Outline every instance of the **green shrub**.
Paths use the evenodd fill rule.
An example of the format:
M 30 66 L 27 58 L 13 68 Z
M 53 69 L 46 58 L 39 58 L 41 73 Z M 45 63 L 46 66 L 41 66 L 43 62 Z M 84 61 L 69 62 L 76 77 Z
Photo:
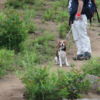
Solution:
M 52 3 L 53 7 L 54 8 L 56 9 L 63 8 L 64 11 L 68 6 L 68 0 L 56 0 Z
M 54 9 L 50 8 L 52 9 L 48 9 L 44 12 L 43 19 L 47 21 L 52 20 L 54 20 L 55 13 Z
M 85 75 L 76 70 L 74 70 L 70 72 L 65 72 L 65 73 L 62 71 L 61 70 L 58 74 L 59 76 L 58 81 L 59 79 L 58 83 L 58 87 L 62 90 L 60 90 L 61 95 L 63 95 L 63 97 L 71 100 L 75 99 L 80 98 L 82 93 L 86 92 L 89 88 L 89 84 L 90 84 L 88 80 L 84 80 Z
M 51 69 L 47 67 L 41 67 L 37 66 L 35 67 L 31 67 L 27 69 L 22 78 L 24 85 L 25 83 L 26 90 L 25 97 L 30 100 L 62 100 L 62 98 L 75 99 L 81 96 L 79 95 L 88 89 L 88 85 L 89 85 L 88 81 L 83 81 L 84 77 L 84 75 L 78 72 L 73 71 L 71 72 L 58 71 L 52 72 L 50 71 Z
M 68 24 L 66 22 L 61 24 L 60 25 L 58 31 L 59 29 L 59 37 L 65 39 L 68 32 L 70 28 Z
M 43 4 L 47 1 L 43 0 L 35 0 L 35 5 L 39 7 L 45 5 Z
M 85 64 L 83 66 L 83 71 L 87 74 L 96 75 L 94 76 L 99 76 L 100 78 L 100 58 L 94 58 L 90 60 Z
M 56 16 L 55 21 L 58 22 L 66 22 L 68 25 L 67 21 L 69 17 L 68 16 L 67 10 L 66 10 L 60 9 L 62 10 L 59 10 L 55 13 L 57 13 Z
M 66 21 L 67 24 L 68 15 L 67 10 L 59 9 L 51 8 L 49 9 L 48 9 L 44 12 L 43 19 L 47 21 L 51 20 L 54 21 L 58 22 L 62 22 Z
M 56 10 L 60 8 L 61 8 L 61 2 L 59 1 L 54 1 L 56 2 L 52 2 L 52 7 Z
M 68 7 L 68 0 L 60 0 L 60 4 L 62 8 L 64 8 Z
M 33 52 L 31 51 L 32 52 L 28 51 L 26 51 L 23 53 L 18 55 L 16 61 L 16 63 L 17 67 L 24 68 L 36 65 L 37 64 L 40 62 L 40 59 L 38 55 L 37 56 L 37 52 L 36 54 L 33 50 Z
M 12 11 L 11 11 L 7 13 L 5 18 L 2 20 L 0 20 L 0 31 L 1 29 L 0 34 L 0 47 L 5 47 L 9 49 L 13 49 L 17 51 L 20 50 L 20 46 L 21 42 L 25 40 L 27 35 L 27 29 L 24 24 L 22 20 L 20 18 L 18 14 Z
M 15 69 L 14 66 L 14 52 L 9 50 L 3 49 L 1 49 L 0 52 L 0 77 L 5 74 L 6 74 L 7 71 L 11 71 Z
M 27 19 L 23 22 L 24 24 L 27 29 L 28 33 L 33 34 L 31 33 L 35 33 L 36 29 L 36 27 L 34 23 L 31 19 Z
M 31 4 L 35 4 L 36 0 L 24 0 L 25 3 Z
M 57 0 L 59 1 L 55 1 L 51 3 L 51 8 L 47 8 L 46 11 L 45 11 L 43 16 L 44 20 L 49 21 L 50 20 L 58 22 L 67 22 L 68 18 L 69 18 L 67 9 L 67 5 L 68 1 L 64 0 Z
M 28 33 L 35 33 L 36 28 L 34 22 L 29 22 L 31 23 L 27 24 L 28 29 Z
M 43 34 L 37 38 L 33 41 L 33 46 L 36 53 L 37 51 L 38 56 L 40 57 L 40 61 L 41 63 L 46 61 L 50 59 L 51 59 L 51 58 L 55 53 L 55 49 L 54 51 L 55 46 L 54 41 L 54 35 L 51 34 L 47 32 Z
M 19 60 L 17 61 L 17 65 L 23 67 L 28 67 L 33 66 L 37 64 L 42 64 L 47 61 L 51 59 L 55 53 L 55 49 L 54 51 L 55 47 L 54 40 L 54 35 L 50 34 L 47 32 L 45 33 L 41 34 L 43 35 L 38 36 L 34 39 L 31 39 L 29 38 L 21 44 L 21 53 L 18 58 Z
M 57 100 L 58 97 L 56 96 L 55 98 L 54 96 L 56 93 L 56 85 L 57 81 L 56 83 L 57 80 L 54 74 L 54 77 L 52 74 L 52 79 L 50 75 L 49 77 L 49 69 L 45 67 L 43 68 L 38 66 L 34 68 L 29 70 L 25 75 L 27 77 L 23 77 L 23 81 L 26 87 L 26 91 L 27 89 L 26 94 L 27 98 L 31 100 Z
M 38 8 L 42 6 L 43 6 L 44 2 L 44 0 L 7 0 L 6 5 L 8 7 L 12 7 L 16 9 L 17 8 L 24 8 L 25 5 L 33 5 L 38 7 Z
M 10 6 L 14 8 L 22 8 L 24 4 L 24 0 L 7 0 L 6 5 L 7 7 Z
M 34 23 L 33 19 L 35 16 L 35 11 L 34 10 L 30 10 L 28 9 L 24 11 L 24 17 L 23 15 L 24 24 L 27 28 L 28 29 L 28 33 L 35 33 L 36 27 Z
M 17 8 L 23 8 L 25 4 L 34 4 L 36 0 L 7 0 L 6 5 L 8 7 L 12 7 L 16 9 Z
M 36 11 L 33 9 L 26 9 L 28 8 L 24 9 L 24 12 L 20 14 L 24 14 L 22 15 L 24 20 L 31 19 L 35 17 L 36 15 Z

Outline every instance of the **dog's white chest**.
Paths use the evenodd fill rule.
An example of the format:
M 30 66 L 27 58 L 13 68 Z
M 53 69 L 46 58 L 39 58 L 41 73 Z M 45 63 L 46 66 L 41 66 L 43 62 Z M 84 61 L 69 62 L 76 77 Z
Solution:
M 63 59 L 67 58 L 66 57 L 66 52 L 61 50 L 58 52 L 59 57 L 61 57 Z

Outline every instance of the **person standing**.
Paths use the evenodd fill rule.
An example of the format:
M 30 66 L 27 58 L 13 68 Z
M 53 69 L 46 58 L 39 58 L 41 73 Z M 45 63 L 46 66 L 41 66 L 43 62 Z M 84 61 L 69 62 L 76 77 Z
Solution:
M 77 55 L 74 57 L 72 58 L 75 60 L 87 60 L 91 58 L 92 53 L 90 39 L 87 32 L 87 16 L 88 12 L 87 11 L 85 7 L 87 7 L 87 3 L 86 5 L 87 1 L 88 1 L 88 7 L 90 3 L 90 7 L 92 3 L 91 0 L 73 0 L 69 0 L 69 8 L 68 6 L 70 14 L 70 18 L 69 23 L 70 21 L 73 36 L 77 49 Z M 85 13 L 87 12 L 87 14 Z

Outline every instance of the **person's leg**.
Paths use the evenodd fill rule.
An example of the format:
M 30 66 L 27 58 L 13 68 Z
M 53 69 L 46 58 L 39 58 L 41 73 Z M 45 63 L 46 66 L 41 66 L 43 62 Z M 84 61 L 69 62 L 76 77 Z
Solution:
M 72 27 L 72 32 L 73 36 L 77 49 L 77 55 L 79 55 L 83 54 L 83 52 L 82 47 L 83 49 L 82 44 L 80 39 L 79 30 L 79 22 L 78 21 L 74 21 L 74 24 L 73 22 L 71 29 Z
M 91 56 L 91 46 L 89 37 L 87 33 L 87 19 L 85 15 L 82 15 L 82 20 L 80 20 L 80 29 L 79 27 L 80 32 L 79 30 L 80 38 L 82 45 L 83 48 L 82 48 L 85 56 Z

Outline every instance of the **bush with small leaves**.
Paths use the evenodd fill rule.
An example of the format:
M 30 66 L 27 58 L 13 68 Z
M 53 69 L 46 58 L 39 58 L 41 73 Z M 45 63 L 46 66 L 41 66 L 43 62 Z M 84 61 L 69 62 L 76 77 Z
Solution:
M 14 58 L 15 54 L 14 56 L 14 51 L 7 50 L 5 49 L 1 49 L 0 52 L 0 77 L 6 74 L 8 72 L 6 71 L 11 71 L 15 69 L 14 66 Z
M 55 49 L 54 39 L 54 35 L 51 34 L 47 32 L 43 33 L 42 35 L 38 36 L 34 39 L 30 40 L 32 39 L 28 39 L 21 44 L 21 54 L 19 56 L 19 60 L 17 61 L 17 65 L 21 66 L 22 67 L 28 67 L 33 66 L 39 64 L 43 64 L 43 63 L 48 61 L 49 59 L 50 61 L 55 53 L 55 50 L 52 49 Z
M 46 67 L 37 66 L 35 67 L 31 67 L 27 69 L 26 67 L 26 72 L 24 74 L 22 78 L 23 82 L 24 83 L 26 88 L 25 97 L 30 100 L 62 100 L 64 98 L 74 100 L 72 99 L 76 99 L 80 97 L 80 94 L 86 91 L 87 91 L 87 90 L 89 86 L 89 82 L 87 80 L 83 81 L 84 77 L 85 77 L 84 74 L 81 73 L 77 71 L 66 72 L 64 71 L 57 71 L 51 72 L 52 69 L 51 68 L 46 66 Z
M 8 8 L 9 6 L 14 8 L 16 9 L 17 8 L 22 8 L 24 4 L 24 0 L 7 0 L 6 5 Z
M 39 7 L 43 6 L 44 2 L 44 0 L 7 0 L 6 5 L 6 7 L 12 7 L 16 9 L 19 8 L 24 8 L 25 5 L 32 5 L 37 6 L 38 9 Z
M 83 71 L 87 74 L 96 75 L 94 76 L 99 76 L 100 78 L 100 58 L 94 58 L 88 61 L 88 62 L 83 65 Z
M 55 11 L 52 9 L 47 9 L 44 13 L 43 18 L 44 20 L 49 21 L 50 20 L 54 20 Z
M 24 23 L 23 25 L 23 20 L 21 20 L 19 15 L 13 11 L 9 11 L 11 12 L 7 12 L 5 15 L 5 18 L 2 20 L 0 20 L 0 31 L 1 29 L 0 34 L 0 47 L 5 47 L 9 49 L 12 49 L 18 51 L 20 50 L 20 46 L 21 42 L 22 42 L 26 39 L 27 35 L 27 27 L 25 27 Z
M 68 24 L 66 22 L 59 25 L 59 37 L 63 39 L 65 39 L 68 32 L 70 28 Z

